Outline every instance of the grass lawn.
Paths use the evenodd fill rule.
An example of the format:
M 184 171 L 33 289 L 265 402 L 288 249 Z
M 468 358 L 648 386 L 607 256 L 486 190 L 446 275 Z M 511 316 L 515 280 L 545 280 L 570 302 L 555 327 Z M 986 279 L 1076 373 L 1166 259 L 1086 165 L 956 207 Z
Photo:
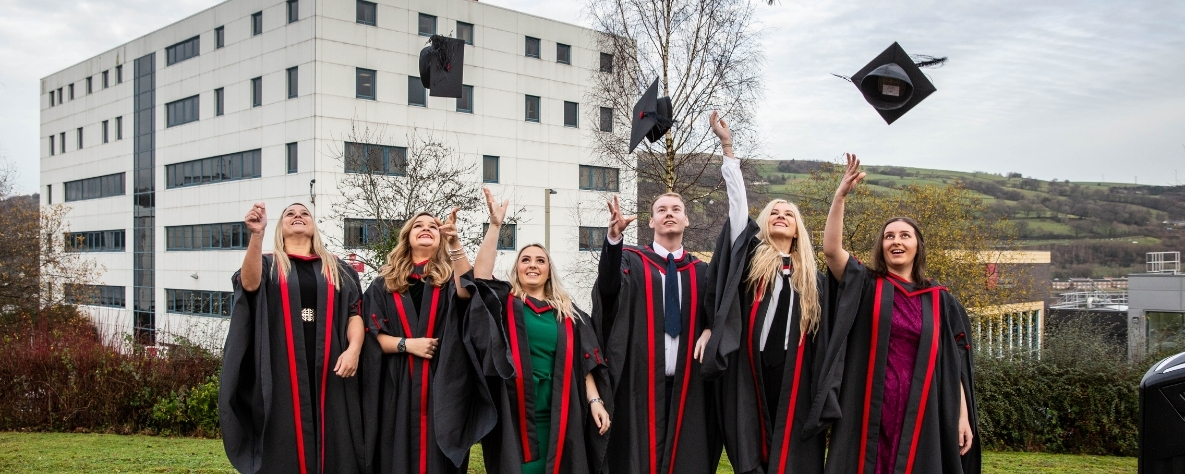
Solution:
M 43 472 L 66 473 L 121 472 L 179 473 L 184 472 L 215 473 L 234 473 L 224 455 L 221 440 L 96 434 L 42 433 L 25 433 L 3 432 L 0 436 L 0 472 Z M 1136 472 L 1136 458 L 1036 454 L 1032 453 L 985 453 L 984 458 L 984 474 L 1049 474 L 1072 473 L 1077 474 L 1132 473 Z M 476 474 L 484 473 L 480 460 L 480 448 L 476 446 L 469 473 Z M 731 468 L 724 459 L 717 473 L 733 473 Z

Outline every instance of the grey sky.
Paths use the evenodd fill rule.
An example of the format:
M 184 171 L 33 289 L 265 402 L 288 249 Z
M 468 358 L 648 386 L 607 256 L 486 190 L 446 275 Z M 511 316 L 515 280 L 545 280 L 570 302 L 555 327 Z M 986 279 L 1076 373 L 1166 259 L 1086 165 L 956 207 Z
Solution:
M 1038 178 L 1171 184 L 1185 179 L 1185 1 L 1090 2 L 1076 1 L 885 2 L 822 0 L 783 0 L 778 6 L 757 6 L 765 33 L 765 100 L 757 117 L 765 139 L 760 154 L 776 159 L 834 159 L 846 151 L 857 152 L 866 163 L 999 172 L 1015 171 Z M 124 1 L 0 0 L 0 115 L 0 152 L 18 165 L 20 191 L 34 192 L 38 182 L 40 78 L 219 2 L 208 0 Z M 852 86 L 829 73 L 850 75 L 896 40 L 910 53 L 950 56 L 947 67 L 927 70 L 939 90 L 891 126 L 887 126 Z M 581 1 L 490 0 L 494 4 L 583 25 Z

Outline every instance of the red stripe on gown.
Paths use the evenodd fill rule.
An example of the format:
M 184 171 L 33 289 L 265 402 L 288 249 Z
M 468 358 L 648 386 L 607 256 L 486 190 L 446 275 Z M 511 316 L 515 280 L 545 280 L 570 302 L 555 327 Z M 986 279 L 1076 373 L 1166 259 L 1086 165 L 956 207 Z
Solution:
M 279 284 L 281 291 L 282 304 L 284 312 L 285 332 L 288 360 L 291 392 L 293 404 L 296 441 L 298 458 L 300 465 L 300 470 L 302 474 L 306 472 L 306 458 L 304 442 L 298 378 L 296 370 L 296 360 L 293 339 L 291 307 L 286 275 L 279 271 Z

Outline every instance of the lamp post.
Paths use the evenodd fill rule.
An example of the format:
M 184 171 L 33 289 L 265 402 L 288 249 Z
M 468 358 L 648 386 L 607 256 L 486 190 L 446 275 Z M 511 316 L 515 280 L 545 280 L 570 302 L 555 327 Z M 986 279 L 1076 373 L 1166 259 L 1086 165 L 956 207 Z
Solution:
M 545 191 L 545 234 L 544 245 L 549 251 L 551 250 L 550 241 L 550 224 L 551 220 L 550 213 L 550 196 L 558 193 L 554 189 L 548 188 Z

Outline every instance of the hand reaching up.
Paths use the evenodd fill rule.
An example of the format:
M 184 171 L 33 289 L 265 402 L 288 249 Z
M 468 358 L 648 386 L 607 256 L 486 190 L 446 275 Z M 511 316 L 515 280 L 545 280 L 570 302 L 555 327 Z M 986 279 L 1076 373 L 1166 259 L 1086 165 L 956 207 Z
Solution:
M 867 174 L 859 170 L 860 162 L 855 154 L 846 153 L 847 167 L 836 191 L 836 196 L 841 198 L 846 196 L 855 189 L 858 184 Z
M 636 219 L 637 215 L 623 216 L 620 207 L 619 198 L 615 195 L 612 201 L 607 202 L 609 208 L 610 216 L 607 232 L 608 239 L 612 241 L 617 241 L 621 239 L 622 234 L 628 225 Z

